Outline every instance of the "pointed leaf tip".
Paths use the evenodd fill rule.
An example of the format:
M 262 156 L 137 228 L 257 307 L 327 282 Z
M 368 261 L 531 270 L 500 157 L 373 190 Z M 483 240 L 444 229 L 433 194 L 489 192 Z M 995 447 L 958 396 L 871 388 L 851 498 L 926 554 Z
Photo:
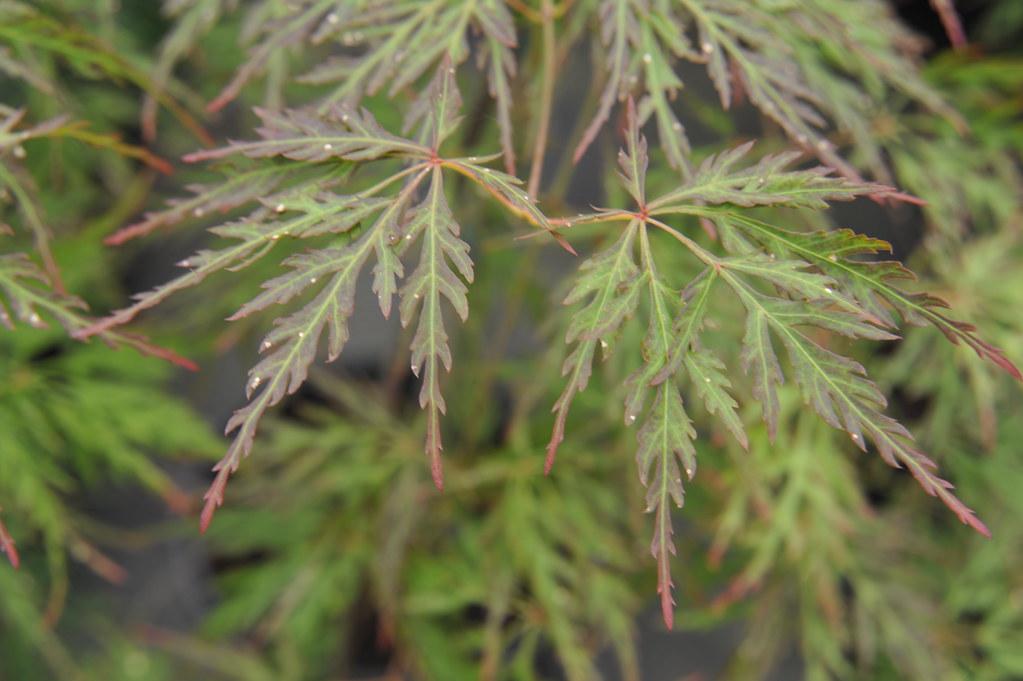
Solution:
M 211 523 L 216 510 L 223 504 L 226 485 L 230 476 L 230 467 L 218 465 L 214 470 L 217 470 L 217 476 L 203 497 L 205 501 L 203 509 L 200 515 L 200 522 L 199 526 L 200 534 L 205 534 Z
M 550 475 L 552 469 L 555 461 L 558 446 L 552 443 L 547 446 L 544 468 L 544 476 Z
M 661 602 L 662 616 L 665 626 L 669 631 L 673 630 L 674 614 L 674 600 L 670 593 L 670 588 L 661 594 Z
M 434 455 L 431 460 L 431 474 L 434 485 L 439 492 L 444 492 L 443 468 L 441 459 L 439 455 Z

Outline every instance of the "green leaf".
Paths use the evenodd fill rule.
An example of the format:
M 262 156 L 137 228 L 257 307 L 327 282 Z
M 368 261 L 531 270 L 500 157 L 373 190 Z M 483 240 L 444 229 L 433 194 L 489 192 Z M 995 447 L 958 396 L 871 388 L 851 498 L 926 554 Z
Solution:
M 673 58 L 692 54 L 681 23 L 670 3 L 663 0 L 640 2 L 633 0 L 604 0 L 599 7 L 600 34 L 607 53 L 607 78 L 595 116 L 586 129 L 574 152 L 574 161 L 579 161 L 609 118 L 615 102 L 623 99 L 642 74 L 647 95 L 639 104 L 640 120 L 645 121 L 651 112 L 655 115 L 662 144 L 670 165 L 677 169 L 686 170 L 689 147 L 682 127 L 669 104 L 683 84 L 672 68 Z
M 365 216 L 384 207 L 373 224 L 349 245 L 338 248 L 324 248 L 291 257 L 284 262 L 293 271 L 264 283 L 264 292 L 241 308 L 231 319 L 238 319 L 276 304 L 286 303 L 317 283 L 325 282 L 315 297 L 296 312 L 275 321 L 275 328 L 261 341 L 260 350 L 265 356 L 250 370 L 247 392 L 250 403 L 234 413 L 226 427 L 226 435 L 237 431 L 227 452 L 215 469 L 219 473 L 206 495 L 200 526 L 205 532 L 215 511 L 223 502 L 223 493 L 228 479 L 237 469 L 242 459 L 250 453 L 259 423 L 266 411 L 303 385 L 314 360 L 324 329 L 328 332 L 327 361 L 336 360 L 349 337 L 348 321 L 353 311 L 357 278 L 369 258 L 375 253 L 378 261 L 374 289 L 378 294 L 382 311 L 387 315 L 395 288 L 394 279 L 401 274 L 401 265 L 391 252 L 391 243 L 399 240 L 399 221 L 427 170 L 420 170 L 391 202 L 363 202 L 364 197 L 347 197 L 339 201 L 299 201 L 291 207 L 304 207 L 310 212 L 276 227 L 272 234 L 282 234 L 301 226 L 320 233 L 325 220 L 334 228 L 346 231 Z
M 892 190 L 881 185 L 853 182 L 845 178 L 831 176 L 831 170 L 820 166 L 804 170 L 788 170 L 802 156 L 797 152 L 785 152 L 764 157 L 754 164 L 739 166 L 755 144 L 751 141 L 707 158 L 679 188 L 650 202 L 651 214 L 686 212 L 696 203 L 714 205 L 728 204 L 744 207 L 781 205 L 819 210 L 827 207 L 829 201 L 847 201 L 866 194 L 883 194 Z
M 558 447 L 563 440 L 568 412 L 575 395 L 585 389 L 591 373 L 594 352 L 598 343 L 607 351 L 610 343 L 609 339 L 627 317 L 632 314 L 638 302 L 639 271 L 634 260 L 634 244 L 639 222 L 632 221 L 615 244 L 585 261 L 579 270 L 579 275 L 564 302 L 565 305 L 584 304 L 573 314 L 566 333 L 566 343 L 575 345 L 563 364 L 562 375 L 568 376 L 568 382 L 552 410 L 556 416 L 551 438 L 548 444 L 545 471 L 550 472 Z
M 857 177 L 856 170 L 837 154 L 820 132 L 827 124 L 820 112 L 826 105 L 814 90 L 807 86 L 798 64 L 793 59 L 785 41 L 779 37 L 787 33 L 782 23 L 791 18 L 730 0 L 682 0 L 682 6 L 695 23 L 700 38 L 700 50 L 707 63 L 708 72 L 718 91 L 722 106 L 727 109 L 733 103 L 732 73 L 736 73 L 744 95 L 766 116 L 775 121 L 799 145 L 812 151 L 828 165 L 837 169 L 846 177 Z
M 626 138 L 627 148 L 619 151 L 618 158 L 618 163 L 620 170 L 620 176 L 627 190 L 639 207 L 644 207 L 646 203 L 646 191 L 645 186 L 647 169 L 649 164 L 646 139 L 639 134 L 639 125 L 633 101 L 630 97 L 628 101 L 627 116 L 627 131 Z
M 193 184 L 185 188 L 196 196 L 186 199 L 169 200 L 167 209 L 146 213 L 142 220 L 122 228 L 105 239 L 105 244 L 119 245 L 131 239 L 147 235 L 158 229 L 180 223 L 192 218 L 199 219 L 216 212 L 226 212 L 257 199 L 272 194 L 288 182 L 292 177 L 305 171 L 312 175 L 326 175 L 324 168 L 314 166 L 310 169 L 296 168 L 283 168 L 276 165 L 267 165 L 239 172 L 216 184 Z
M 244 218 L 210 229 L 213 234 L 236 241 L 231 245 L 217 249 L 204 249 L 178 263 L 189 272 L 136 297 L 136 303 L 112 313 L 95 324 L 78 332 L 78 337 L 84 338 L 129 322 L 138 314 L 157 305 L 176 293 L 194 287 L 211 275 L 224 270 L 241 269 L 266 256 L 280 239 L 313 237 L 332 232 L 346 232 L 366 216 L 382 207 L 385 203 L 375 198 L 376 194 L 421 168 L 413 166 L 360 193 L 347 196 L 333 196 L 319 191 L 336 181 L 337 168 L 323 168 L 321 173 L 304 176 L 308 183 L 295 186 L 263 201 L 263 205 Z
M 746 329 L 743 339 L 741 358 L 745 371 L 751 376 L 753 383 L 753 396 L 760 402 L 764 419 L 772 441 L 776 433 L 779 408 L 777 386 L 784 382 L 784 377 L 769 336 L 769 318 L 759 307 L 749 311 L 746 322 Z
M 674 601 L 671 591 L 673 587 L 670 566 L 670 556 L 675 554 L 671 516 L 671 500 L 680 509 L 685 501 L 679 461 L 685 471 L 687 479 L 692 479 L 696 468 L 694 441 L 696 434 L 689 417 L 685 412 L 677 387 L 666 381 L 656 388 L 656 396 L 647 418 L 639 433 L 639 445 L 636 456 L 642 482 L 647 488 L 647 511 L 655 513 L 655 531 L 650 550 L 658 563 L 658 591 L 660 595 L 662 615 L 667 627 L 672 628 Z
M 415 210 L 405 232 L 405 238 L 413 242 L 421 238 L 422 243 L 419 263 L 401 290 L 401 319 L 403 325 L 409 325 L 418 310 L 418 325 L 411 344 L 413 373 L 423 381 L 419 399 L 420 406 L 427 410 L 426 451 L 430 457 L 433 479 L 439 490 L 444 486 L 440 456 L 442 448 L 439 416 L 447 411 L 439 383 L 439 363 L 450 372 L 452 360 L 440 302 L 443 295 L 464 322 L 468 316 L 467 288 L 462 279 L 471 283 L 473 279 L 473 265 L 469 255 L 469 246 L 459 237 L 460 229 L 453 217 L 444 195 L 441 168 L 434 166 L 426 199 Z
M 36 328 L 48 328 L 47 319 L 55 321 L 70 335 L 77 336 L 96 322 L 85 314 L 86 304 L 78 298 L 52 290 L 48 276 L 25 254 L 19 252 L 0 255 L 0 324 L 10 329 L 14 329 L 13 318 Z M 99 334 L 104 342 L 113 347 L 128 346 L 143 354 L 160 358 L 192 370 L 197 368 L 194 363 L 165 348 L 150 344 L 144 337 L 115 330 L 106 330 Z
M 856 234 L 848 230 L 807 233 L 790 232 L 745 216 L 732 215 L 729 220 L 769 248 L 804 259 L 841 283 L 872 317 L 894 327 L 894 321 L 888 307 L 901 315 L 906 322 L 917 325 L 930 324 L 936 327 L 954 344 L 962 343 L 973 349 L 977 355 L 994 363 L 1018 380 L 1023 380 L 1023 375 L 1001 350 L 980 338 L 973 325 L 949 318 L 938 310 L 949 307 L 943 300 L 926 293 L 908 293 L 896 287 L 892 282 L 913 278 L 913 274 L 899 263 L 892 261 L 876 262 L 852 259 L 851 256 L 870 255 L 890 248 L 886 242 Z
M 291 109 L 281 113 L 258 108 L 254 110 L 263 123 L 257 130 L 262 140 L 250 142 L 235 142 L 223 148 L 189 154 L 184 159 L 189 162 L 216 159 L 237 154 L 258 158 L 279 156 L 298 161 L 321 161 L 336 158 L 352 161 L 367 161 L 389 156 L 430 159 L 430 149 L 390 133 L 380 126 L 369 112 L 338 104 L 322 114 Z
M 747 332 L 744 342 L 744 357 L 754 377 L 754 393 L 764 404 L 764 413 L 770 432 L 774 433 L 777 421 L 778 403 L 775 385 L 783 380 L 781 368 L 774 351 L 769 332 L 773 331 L 782 340 L 805 400 L 832 427 L 845 430 L 856 445 L 865 451 L 868 440 L 874 444 L 884 461 L 894 467 L 907 467 L 927 493 L 940 499 L 965 523 L 988 537 L 988 528 L 951 491 L 952 485 L 935 474 L 936 464 L 914 446 L 912 435 L 899 423 L 882 412 L 887 402 L 876 385 L 868 379 L 862 366 L 815 343 L 794 328 L 792 319 L 784 315 L 792 302 L 763 296 L 726 270 L 721 274 L 747 308 Z
M 685 355 L 685 367 L 698 396 L 702 399 L 709 413 L 718 417 L 726 428 L 745 450 L 749 447 L 748 438 L 737 410 L 738 404 L 729 392 L 732 386 L 725 372 L 725 364 L 708 349 L 702 348 Z
M 36 328 L 46 328 L 46 323 L 40 313 L 43 312 L 53 316 L 70 334 L 80 328 L 74 310 L 83 310 L 86 306 L 82 300 L 47 290 L 49 281 L 44 272 L 23 253 L 0 254 L 0 291 L 6 300 L 0 299 L 0 322 L 9 329 L 13 329 L 12 312 L 14 318 Z
M 672 324 L 676 295 L 659 279 L 645 224 L 639 229 L 643 278 L 648 286 L 649 329 L 643 343 L 644 364 L 627 379 L 626 424 L 631 425 L 636 419 L 647 392 L 652 391 L 655 397 L 638 435 L 637 463 L 641 482 L 647 489 L 647 512 L 656 512 L 655 529 L 651 550 L 658 563 L 658 588 L 661 598 L 662 614 L 667 628 L 673 627 L 673 605 L 670 554 L 674 554 L 669 500 L 682 507 L 684 496 L 678 462 L 682 463 L 688 479 L 692 479 L 696 468 L 694 442 L 696 433 L 685 411 L 677 385 L 673 380 L 663 381 L 653 387 L 653 380 L 661 371 L 670 354 L 674 342 Z
M 406 134 L 420 124 L 419 140 L 435 152 L 439 149 L 441 145 L 456 129 L 460 119 L 459 114 L 462 103 L 455 79 L 455 71 L 448 61 L 440 65 L 430 83 L 408 109 L 402 129 Z

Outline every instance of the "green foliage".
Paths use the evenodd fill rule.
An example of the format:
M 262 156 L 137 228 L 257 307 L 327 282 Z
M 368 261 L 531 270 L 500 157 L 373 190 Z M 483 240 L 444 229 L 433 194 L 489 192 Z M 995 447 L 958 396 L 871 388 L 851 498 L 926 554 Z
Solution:
M 0 618 L 13 633 L 0 652 L 0 674 L 34 679 L 33 652 L 57 678 L 313 679 L 357 674 L 368 647 L 380 651 L 394 674 L 426 679 L 601 679 L 599 652 L 610 648 L 623 680 L 640 679 L 636 616 L 656 582 L 662 621 L 689 629 L 742 619 L 747 639 L 727 665 L 727 678 L 763 679 L 796 648 L 808 679 L 1013 679 L 1020 671 L 1018 453 L 1019 278 L 1023 68 L 1003 24 L 1021 20 L 1010 2 L 996 3 L 982 33 L 997 56 L 982 56 L 949 1 L 931 3 L 956 53 L 932 57 L 886 2 L 682 0 L 286 0 L 178 0 L 121 9 L 114 2 L 0 0 L 0 225 L 0 320 L 4 325 L 0 416 L 7 446 L 0 458 L 0 549 L 20 572 L 0 571 Z M 166 387 L 172 367 L 145 354 L 195 369 L 193 362 L 124 329 L 146 322 L 160 339 L 218 369 L 248 361 L 244 403 L 226 421 L 227 444 L 198 520 L 218 563 L 219 600 L 195 632 L 123 628 L 98 613 L 54 631 L 68 597 L 70 556 L 113 583 L 125 575 L 103 547 L 112 534 L 80 504 L 85 492 L 125 480 L 149 489 L 182 514 L 194 506 L 153 457 L 207 454 L 212 445 L 196 415 Z M 877 235 L 918 209 L 927 228 L 907 267 Z M 890 225 L 866 234 L 836 226 L 835 202 L 869 202 Z M 399 339 L 373 337 L 372 381 L 356 379 L 351 354 L 380 317 Z M 985 539 L 964 532 L 891 473 L 902 468 Z M 98 244 L 122 245 L 149 235 L 158 253 L 127 249 L 115 259 Z M 651 566 L 642 563 L 641 510 L 652 515 Z M 573 197 L 574 166 L 594 188 L 583 202 Z M 171 156 L 202 143 L 178 168 L 139 143 Z M 146 290 L 121 306 L 123 281 Z M 175 277 L 162 268 L 187 250 Z M 618 147 L 617 168 L 599 162 Z M 543 477 L 537 453 L 548 434 Z

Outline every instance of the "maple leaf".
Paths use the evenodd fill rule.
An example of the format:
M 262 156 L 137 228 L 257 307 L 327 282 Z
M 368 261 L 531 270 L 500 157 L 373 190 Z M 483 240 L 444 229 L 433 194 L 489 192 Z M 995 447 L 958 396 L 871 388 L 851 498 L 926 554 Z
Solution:
M 260 348 L 265 357 L 250 370 L 247 390 L 250 403 L 234 413 L 225 429 L 227 434 L 237 431 L 227 453 L 214 469 L 219 473 L 207 495 L 200 526 L 205 531 L 215 509 L 222 504 L 227 479 L 251 450 L 259 422 L 266 410 L 297 390 L 306 380 L 309 367 L 315 360 L 321 336 L 327 331 L 327 361 L 333 361 L 339 356 L 349 337 L 348 321 L 354 310 L 354 296 L 358 276 L 372 255 L 376 257 L 374 288 L 384 315 L 389 313 L 395 288 L 394 280 L 404 272 L 392 248 L 399 240 L 403 220 L 417 188 L 430 171 L 413 166 L 417 171 L 392 201 L 370 200 L 374 197 L 352 196 L 339 200 L 307 201 L 290 204 L 293 210 L 307 209 L 312 220 L 299 217 L 284 223 L 288 232 L 302 224 L 312 229 L 300 236 L 318 235 L 326 231 L 337 232 L 348 231 L 373 213 L 378 214 L 361 235 L 346 246 L 309 251 L 288 258 L 285 263 L 292 271 L 265 283 L 263 292 L 229 319 L 238 319 L 276 304 L 284 304 L 319 283 L 323 286 L 311 300 L 297 311 L 275 321 L 275 328 L 262 341 Z M 324 211 L 330 215 L 330 220 L 324 220 Z
M 325 109 L 273 111 L 256 109 L 262 121 L 258 140 L 231 142 L 226 147 L 192 153 L 185 160 L 199 161 L 241 156 L 252 159 L 249 169 L 222 184 L 193 187 L 194 197 L 176 202 L 110 237 L 116 243 L 183 220 L 256 204 L 245 216 L 211 228 L 212 234 L 230 240 L 227 245 L 199 251 L 180 263 L 188 272 L 136 297 L 135 303 L 75 332 L 81 338 L 109 331 L 172 296 L 222 271 L 243 269 L 266 256 L 281 239 L 342 238 L 346 243 L 315 248 L 283 259 L 287 272 L 264 283 L 263 290 L 228 319 L 232 321 L 279 306 L 292 306 L 298 297 L 312 295 L 307 302 L 278 317 L 260 345 L 261 358 L 250 371 L 247 386 L 248 403 L 233 414 L 225 429 L 233 438 L 206 496 L 199 526 L 205 531 L 222 502 L 228 480 L 251 450 L 264 413 L 303 385 L 325 335 L 328 362 L 337 358 L 347 343 L 357 278 L 372 263 L 372 287 L 383 315 L 388 317 L 397 294 L 403 326 L 418 320 L 412 343 L 412 369 L 423 382 L 419 400 L 427 415 L 426 447 L 436 485 L 442 488 L 440 415 L 446 410 L 440 387 L 440 368 L 451 369 L 451 353 L 440 300 L 444 297 L 464 321 L 468 313 L 465 284 L 474 278 L 469 251 L 445 197 L 444 169 L 452 170 L 472 180 L 513 212 L 554 235 L 554 229 L 516 178 L 483 165 L 496 157 L 442 159 L 438 149 L 458 126 L 461 101 L 454 79 L 454 68 L 445 61 L 408 111 L 404 131 L 416 131 L 413 139 L 385 130 L 368 112 L 341 103 Z M 348 194 L 340 193 L 356 167 L 375 162 L 400 163 L 402 167 L 368 188 Z M 418 263 L 406 279 L 403 258 L 417 240 L 421 245 Z
M 565 362 L 566 385 L 554 408 L 556 417 L 547 457 L 547 471 L 563 435 L 570 401 L 587 386 L 597 341 L 604 343 L 632 316 L 646 313 L 648 330 L 642 345 L 642 361 L 625 381 L 625 424 L 637 422 L 649 397 L 653 398 L 638 433 L 637 465 L 656 524 L 652 550 L 658 564 L 658 587 L 665 624 L 671 628 L 674 603 L 669 559 L 674 549 L 669 508 L 683 504 L 682 470 L 691 479 L 696 469 L 693 429 L 677 384 L 686 376 L 711 415 L 746 448 L 748 441 L 722 361 L 699 345 L 699 336 L 711 310 L 710 297 L 714 289 L 730 291 L 746 312 L 740 357 L 773 440 L 781 408 L 778 389 L 790 372 L 807 404 L 830 426 L 846 431 L 862 451 L 870 442 L 889 465 L 908 468 L 927 493 L 938 497 L 964 522 L 986 536 L 988 528 L 951 492 L 953 486 L 935 473 L 935 464 L 915 446 L 908 430 L 883 412 L 887 401 L 860 364 L 811 339 L 802 329 L 811 327 L 821 334 L 876 341 L 894 340 L 895 312 L 907 323 L 932 322 L 954 341 L 964 342 L 1017 377 L 1019 373 L 999 350 L 979 339 L 969 325 L 949 320 L 934 309 L 942 304 L 930 295 L 904 293 L 891 283 L 910 275 L 900 263 L 862 261 L 888 244 L 844 230 L 812 233 L 790 232 L 752 217 L 743 210 L 768 205 L 818 211 L 834 201 L 892 192 L 888 187 L 833 177 L 824 169 L 788 170 L 797 155 L 783 152 L 743 167 L 749 144 L 707 159 L 677 188 L 651 200 L 645 195 L 646 145 L 639 133 L 639 117 L 630 100 L 625 150 L 619 154 L 620 180 L 637 205 L 635 211 L 607 209 L 574 221 L 578 224 L 599 222 L 628 223 L 615 244 L 588 259 L 581 267 L 566 303 L 582 305 L 572 315 L 565 341 L 574 345 Z M 652 228 L 670 235 L 705 267 L 679 293 L 658 271 L 649 232 Z M 680 215 L 711 220 L 717 227 L 726 255 L 716 255 L 663 220 Z M 786 351 L 788 373 L 775 350 L 774 338 L 780 339 Z
M 304 0 L 281 7 L 274 3 L 261 3 L 249 10 L 244 41 L 252 44 L 247 60 L 207 109 L 217 111 L 238 96 L 244 86 L 273 62 L 280 64 L 285 50 L 296 45 L 316 46 L 331 42 L 343 48 L 343 55 L 330 57 L 297 78 L 304 83 L 335 86 L 320 102 L 321 113 L 340 103 L 356 103 L 383 90 L 393 97 L 442 64 L 458 67 L 471 56 L 469 34 L 475 32 L 482 36 L 484 48 L 478 51 L 478 65 L 486 70 L 490 93 L 496 103 L 506 170 L 513 174 L 515 159 L 511 113 L 512 96 L 510 82 L 516 71 L 514 47 L 518 46 L 514 21 L 504 2 L 497 0 L 465 0 L 457 3 L 444 0 L 384 0 L 348 2 L 340 0 Z M 175 29 L 165 43 L 157 73 L 163 81 L 177 60 L 187 52 L 218 15 L 236 5 L 225 0 L 191 0 L 191 7 L 171 6 L 167 12 L 180 15 Z
M 643 120 L 651 113 L 655 116 L 666 157 L 673 167 L 685 170 L 688 166 L 689 145 L 680 122 L 671 108 L 671 101 L 683 84 L 672 68 L 675 57 L 692 56 L 693 52 L 675 10 L 668 1 L 656 0 L 648 3 L 635 0 L 603 0 L 598 10 L 601 23 L 601 37 L 607 52 L 607 78 L 596 114 L 584 132 L 574 152 L 574 160 L 578 162 L 608 119 L 615 102 L 624 99 L 634 83 L 643 75 L 647 97 L 640 102 L 640 115 Z
M 548 444 L 545 472 L 550 473 L 559 445 L 564 438 L 565 426 L 569 410 L 575 395 L 585 389 L 590 377 L 595 350 L 598 344 L 606 351 L 610 348 L 610 337 L 633 310 L 637 300 L 639 271 L 634 260 L 633 249 L 639 222 L 631 222 L 615 244 L 584 262 L 564 304 L 571 305 L 585 300 L 586 304 L 573 315 L 565 336 L 566 342 L 576 344 L 562 366 L 562 374 L 568 376 L 566 387 L 553 407 L 556 417 L 551 439 Z
M 445 413 L 445 403 L 439 387 L 439 363 L 450 372 L 452 359 L 440 304 L 440 297 L 445 297 L 464 322 L 468 316 L 467 288 L 458 275 L 471 283 L 473 279 L 473 266 L 469 256 L 469 247 L 459 236 L 460 229 L 453 217 L 445 199 L 441 171 L 434 167 L 427 196 L 417 208 L 405 230 L 405 238 L 410 241 L 422 240 L 419 264 L 401 289 L 401 319 L 403 325 L 409 325 L 418 310 L 419 320 L 411 345 L 412 372 L 423 381 L 419 398 L 420 405 L 428 414 L 426 449 L 431 459 L 431 469 L 436 486 L 442 489 L 440 414 Z

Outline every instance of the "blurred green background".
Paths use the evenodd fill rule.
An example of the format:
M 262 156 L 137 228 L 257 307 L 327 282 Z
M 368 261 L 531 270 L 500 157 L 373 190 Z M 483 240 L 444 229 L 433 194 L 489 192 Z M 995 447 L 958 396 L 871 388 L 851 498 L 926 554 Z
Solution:
M 101 314 L 174 275 L 176 262 L 206 244 L 209 215 L 114 249 L 102 239 L 199 183 L 218 183 L 220 174 L 176 160 L 207 142 L 252 136 L 250 105 L 304 104 L 318 91 L 289 76 L 294 65 L 316 63 L 330 48 L 287 50 L 216 116 L 203 110 L 247 60 L 244 43 L 254 24 L 290 10 L 284 0 L 0 0 L 0 224 L 9 225 L 0 257 L 0 295 L 13 328 L 0 332 L 0 517 L 20 552 L 20 569 L 0 565 L 0 679 L 177 680 L 507 679 L 689 681 L 720 679 L 1023 680 L 1023 405 L 1018 386 L 931 329 L 909 328 L 895 345 L 854 349 L 891 397 L 891 411 L 906 423 L 994 533 L 990 541 L 969 532 L 903 474 L 864 454 L 804 409 L 795 390 L 785 389 L 779 437 L 771 444 L 755 409 L 743 414 L 752 442 L 748 453 L 702 421 L 699 475 L 676 522 L 677 631 L 665 632 L 656 610 L 643 495 L 633 468 L 633 433 L 622 428 L 614 381 L 601 374 L 578 399 L 556 476 L 542 476 L 542 452 L 559 383 L 561 319 L 551 314 L 574 260 L 558 250 L 510 239 L 507 216 L 457 187 L 456 204 L 469 222 L 491 226 L 473 235 L 480 271 L 469 297 L 474 313 L 456 340 L 460 366 L 449 378 L 446 493 L 434 492 L 422 454 L 422 424 L 397 322 L 381 320 L 369 293 L 359 293 L 350 347 L 267 420 L 208 536 L 195 531 L 198 499 L 226 442 L 216 434 L 243 396 L 245 372 L 272 317 L 258 315 L 228 326 L 220 323 L 275 272 L 288 247 L 269 261 L 182 294 L 132 328 L 200 364 L 196 373 L 152 357 L 134 335 L 77 343 L 67 335 L 86 324 L 87 308 Z M 922 44 L 920 80 L 947 99 L 965 126 L 927 110 L 864 74 L 859 81 L 818 81 L 823 98 L 865 97 L 870 127 L 839 138 L 857 167 L 926 201 L 926 205 L 846 204 L 823 218 L 889 240 L 932 290 L 1017 363 L 1023 362 L 1023 2 L 957 2 L 970 45 L 954 51 L 930 2 L 890 3 Z M 606 133 L 578 168 L 567 162 L 595 60 L 592 45 L 567 56 L 556 89 L 544 208 L 558 214 L 611 203 L 615 135 Z M 703 70 L 685 66 L 686 94 L 676 104 L 700 158 L 738 139 L 761 138 L 765 150 L 784 147 L 784 136 L 746 103 L 725 114 Z M 463 147 L 491 151 L 499 145 L 494 112 L 483 107 Z M 463 73 L 467 110 L 486 106 L 484 78 L 470 66 Z M 365 102 L 388 129 L 400 128 L 399 108 L 381 95 Z M 519 47 L 526 90 L 537 40 L 529 35 Z M 735 330 L 718 328 L 718 349 L 733 366 Z M 796 45 L 807 64 L 846 57 Z M 851 18 L 868 4 L 828 0 Z M 618 342 L 638 347 L 644 330 L 633 327 Z M 762 0 L 758 5 L 781 13 L 789 2 Z M 886 18 L 878 18 L 878 42 L 888 41 Z

